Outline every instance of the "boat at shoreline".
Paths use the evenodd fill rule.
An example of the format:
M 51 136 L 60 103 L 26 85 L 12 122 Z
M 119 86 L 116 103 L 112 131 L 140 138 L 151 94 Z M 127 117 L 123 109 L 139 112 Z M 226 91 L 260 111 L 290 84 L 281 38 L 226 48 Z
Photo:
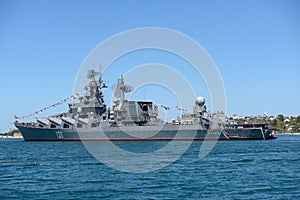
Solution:
M 159 106 L 150 101 L 133 101 L 125 99 L 125 93 L 131 92 L 133 88 L 125 84 L 122 76 L 118 79 L 118 83 L 114 93 L 116 99 L 113 103 L 111 108 L 106 107 L 102 90 L 107 87 L 103 82 L 101 72 L 97 72 L 89 69 L 88 74 L 89 83 L 85 87 L 85 96 L 78 95 L 78 102 L 69 103 L 69 112 L 43 118 L 37 118 L 37 122 L 21 122 L 17 119 L 14 123 L 21 133 L 25 141 L 136 141 L 183 140 L 259 140 L 276 139 L 273 129 L 269 129 L 266 124 L 255 124 L 233 125 L 226 124 L 225 119 L 225 114 L 221 112 L 217 113 L 207 114 L 204 98 L 200 96 L 196 98 L 194 107 L 192 112 L 183 111 L 181 119 L 169 122 L 165 122 L 159 118 L 158 113 Z

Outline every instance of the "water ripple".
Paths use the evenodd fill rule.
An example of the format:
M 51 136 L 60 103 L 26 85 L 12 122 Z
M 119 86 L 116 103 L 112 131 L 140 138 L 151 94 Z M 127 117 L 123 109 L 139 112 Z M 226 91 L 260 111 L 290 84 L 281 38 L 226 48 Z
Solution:
M 199 160 L 198 155 L 201 142 L 195 142 L 181 158 L 167 167 L 151 173 L 141 174 L 130 174 L 116 171 L 100 163 L 89 154 L 81 143 L 51 142 L 17 142 L 9 140 L 0 143 L 0 199 L 125 199 L 300 199 L 299 185 L 300 181 L 300 137 L 291 135 L 280 135 L 277 140 L 267 141 L 219 141 L 206 158 Z M 145 152 L 156 149 L 165 145 L 165 143 L 155 142 L 142 143 L 131 144 L 133 143 L 117 143 L 120 147 L 137 152 Z M 142 148 L 146 146 L 147 150 Z

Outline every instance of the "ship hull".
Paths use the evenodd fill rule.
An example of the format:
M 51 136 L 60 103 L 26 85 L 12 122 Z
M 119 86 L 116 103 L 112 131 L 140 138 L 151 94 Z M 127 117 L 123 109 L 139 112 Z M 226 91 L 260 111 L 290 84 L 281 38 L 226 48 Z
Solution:
M 164 126 L 148 126 L 126 127 L 108 127 L 84 129 L 58 129 L 42 128 L 23 126 L 17 126 L 23 136 L 25 141 L 147 141 L 170 140 L 260 140 L 275 139 L 276 137 L 272 132 L 272 130 L 259 128 L 251 128 L 239 129 L 235 128 L 207 130 L 201 129 L 195 125 L 166 125 Z

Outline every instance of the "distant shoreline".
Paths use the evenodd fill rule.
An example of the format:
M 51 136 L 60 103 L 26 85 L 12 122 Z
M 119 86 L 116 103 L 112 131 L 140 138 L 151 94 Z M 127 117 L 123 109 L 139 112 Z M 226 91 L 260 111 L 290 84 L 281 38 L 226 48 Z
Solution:
M 277 133 L 275 134 L 282 135 L 300 135 L 300 133 L 298 132 L 291 133 L 287 132 L 288 133 Z
M 7 136 L 3 135 L 5 136 L 0 136 L 0 138 L 24 138 L 21 136 Z

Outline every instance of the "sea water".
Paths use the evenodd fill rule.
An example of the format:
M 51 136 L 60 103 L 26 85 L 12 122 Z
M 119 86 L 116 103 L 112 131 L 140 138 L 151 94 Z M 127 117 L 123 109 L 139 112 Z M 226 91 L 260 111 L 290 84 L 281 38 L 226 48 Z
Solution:
M 202 142 L 194 142 L 186 152 L 177 160 L 166 167 L 149 173 L 128 173 L 115 170 L 101 163 L 89 153 L 81 142 L 26 142 L 16 139 L 3 139 L 0 143 L 0 199 L 300 199 L 300 135 L 279 135 L 277 140 L 257 141 L 218 141 L 210 153 L 203 159 L 199 159 L 199 150 Z M 145 148 L 156 150 L 169 142 L 122 142 L 117 144 L 121 148 L 129 150 L 133 145 L 135 149 L 145 153 Z

